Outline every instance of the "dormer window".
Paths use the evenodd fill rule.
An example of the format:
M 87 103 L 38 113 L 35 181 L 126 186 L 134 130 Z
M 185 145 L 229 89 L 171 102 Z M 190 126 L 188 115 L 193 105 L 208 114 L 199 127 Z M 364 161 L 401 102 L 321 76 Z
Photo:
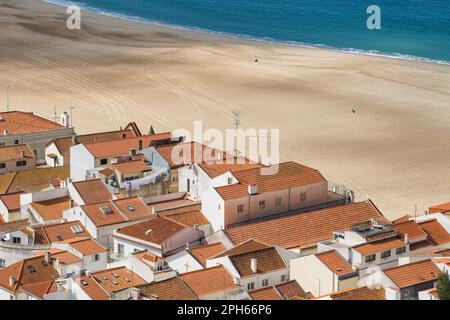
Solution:
M 75 226 L 71 226 L 71 228 L 72 232 L 76 234 L 78 233 L 82 233 L 83 231 L 82 227 L 79 225 L 73 225 Z
M 102 205 L 99 207 L 101 211 L 105 214 L 112 214 L 113 212 L 111 208 L 107 205 Z
M 34 273 L 36 271 L 34 267 L 30 265 L 28 265 L 27 268 L 30 273 Z

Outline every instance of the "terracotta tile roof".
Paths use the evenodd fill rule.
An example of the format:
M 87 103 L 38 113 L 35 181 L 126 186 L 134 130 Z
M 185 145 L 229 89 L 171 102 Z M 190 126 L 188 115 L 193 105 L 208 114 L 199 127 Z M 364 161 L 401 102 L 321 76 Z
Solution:
M 28 258 L 15 263 L 3 269 L 0 269 L 0 286 L 12 292 L 14 292 L 22 288 L 23 286 L 35 283 L 54 280 L 60 277 L 53 265 L 45 263 L 44 255 Z M 16 279 L 16 283 L 11 287 L 8 278 L 13 277 Z
M 396 267 L 385 269 L 382 271 L 400 288 L 405 288 L 426 282 L 435 280 L 440 276 L 440 271 L 436 265 L 429 259 Z
M 160 215 L 163 217 L 170 220 L 175 221 L 184 225 L 189 226 L 202 225 L 206 225 L 210 223 L 205 217 L 200 210 L 195 210 L 193 211 L 183 212 Z
M 22 230 L 30 225 L 30 221 L 27 219 L 20 219 L 22 220 L 17 220 L 4 223 L 0 225 L 0 234 L 3 234 L 16 231 Z
M 50 280 L 48 281 L 44 281 L 42 282 L 29 284 L 22 287 L 23 290 L 37 298 L 42 299 L 44 299 L 44 295 L 57 292 L 57 286 L 55 281 L 54 280 Z
M 398 223 L 394 225 L 395 230 L 399 232 L 402 237 L 406 234 L 408 234 L 408 236 L 409 240 L 413 241 L 421 238 L 425 238 L 428 236 L 427 235 L 422 229 L 415 221 L 411 220 L 408 221 L 399 223 Z
M 399 224 L 404 222 L 408 222 L 412 217 L 410 215 L 406 215 L 401 217 L 400 217 L 394 220 L 392 220 L 392 223 L 395 224 Z
M 150 146 L 154 141 L 167 139 L 171 139 L 171 133 L 162 133 L 160 134 L 150 135 L 135 137 L 102 142 L 85 144 L 85 146 L 95 158 L 124 156 L 128 155 L 131 150 L 139 150 L 139 141 L 142 141 L 142 148 L 146 148 Z
M 99 285 L 102 286 L 105 291 L 109 293 L 113 293 L 121 291 L 127 288 L 147 283 L 143 279 L 129 269 L 125 267 L 120 267 L 116 268 L 108 269 L 91 273 L 91 277 L 96 280 Z
M 113 199 L 112 193 L 108 189 L 106 185 L 99 179 L 91 179 L 93 180 L 88 180 L 73 182 L 73 185 L 79 194 L 86 204 L 97 203 L 107 201 Z
M 169 279 L 142 285 L 138 286 L 141 291 L 141 297 L 143 297 L 161 300 L 198 300 L 197 296 L 193 292 L 179 277 L 174 277 Z
M 397 238 L 392 238 L 363 244 L 353 247 L 354 250 L 358 252 L 364 256 L 370 255 L 381 252 L 406 246 L 405 242 L 400 238 L 396 237 Z
M 446 202 L 448 203 L 444 203 L 433 206 L 428 209 L 430 214 L 435 213 L 442 213 L 450 211 L 450 202 Z
M 197 206 L 197 205 L 201 206 L 201 204 L 184 197 L 182 198 L 172 200 L 155 202 L 147 203 L 150 208 L 154 207 L 157 212 L 159 212 L 180 208 L 185 211 L 192 211 L 198 209 L 196 208 L 192 209 L 192 206 Z
M 0 200 L 2 201 L 9 211 L 16 211 L 20 210 L 20 196 L 21 192 L 16 192 L 12 193 L 9 193 L 0 195 Z
M 218 242 L 220 243 L 216 243 L 197 247 L 189 249 L 188 250 L 191 255 L 202 265 L 205 267 L 206 265 L 206 260 L 226 250 L 222 243 Z
M 54 220 L 63 218 L 63 210 L 67 209 L 71 207 L 70 202 L 70 197 L 63 197 L 37 202 L 31 203 L 31 205 L 39 214 L 45 221 Z
M 111 169 L 108 166 L 107 168 L 100 170 L 99 173 L 103 175 L 108 177 L 112 175 L 115 171 Z
M 123 214 L 120 211 L 114 204 L 112 201 L 106 201 L 104 202 L 94 203 L 80 206 L 81 208 L 90 219 L 97 227 L 111 225 L 121 223 L 128 221 L 127 217 Z
M 244 158 L 245 163 L 239 163 L 237 158 L 234 162 L 229 164 L 225 163 L 217 163 L 211 162 L 199 164 L 199 166 L 206 172 L 209 177 L 214 178 L 223 174 L 227 172 L 235 172 L 250 169 L 260 168 L 264 165 L 256 163 L 250 161 Z
M 120 209 L 122 213 L 124 213 L 130 220 L 134 220 L 151 216 L 152 212 L 150 209 L 140 197 L 135 196 L 135 197 L 122 198 L 112 201 L 116 207 Z
M 333 293 L 329 296 L 333 300 L 385 300 L 385 294 L 384 289 L 370 289 L 367 287 L 362 287 L 358 288 L 353 288 Z
M 261 249 L 249 252 L 236 255 L 229 256 L 229 258 L 236 269 L 241 276 L 242 277 L 250 276 L 255 274 L 267 273 L 270 272 L 288 267 L 276 249 L 277 248 L 272 247 L 272 248 Z M 256 273 L 251 270 L 251 259 L 256 259 L 257 263 Z
M 26 158 L 33 159 L 35 159 L 35 156 L 33 152 L 27 144 L 19 144 L 21 145 L 16 145 L 6 146 L 0 147 L 0 162 L 4 162 L 18 160 Z
M 253 238 L 272 245 L 279 245 L 285 248 L 294 248 L 311 246 L 315 245 L 320 241 L 332 239 L 332 231 L 338 230 L 347 229 L 353 225 L 374 218 L 384 218 L 381 213 L 370 200 L 365 202 L 354 203 L 321 210 L 295 214 L 258 222 L 251 223 L 226 229 L 225 232 L 234 243 L 240 243 L 248 239 Z
M 271 286 L 272 287 L 268 287 L 256 290 L 249 292 L 250 297 L 254 300 L 281 300 L 281 298 L 279 294 L 275 288 Z
M 156 262 L 160 261 L 164 261 L 165 259 L 152 253 L 148 251 L 144 250 L 145 251 L 135 252 L 131 254 L 147 265 L 151 267 L 153 267 Z
M 303 297 L 306 299 L 310 298 L 308 296 L 303 289 L 296 280 L 291 280 L 291 281 L 277 285 L 275 287 L 279 293 L 284 299 L 288 300 L 295 297 Z
M 51 252 L 51 257 L 52 261 L 59 260 L 60 263 L 64 265 L 68 265 L 78 263 L 82 261 L 79 257 L 67 251 L 63 250 L 53 250 L 55 251 Z
M 61 129 L 65 128 L 60 124 L 37 115 L 31 112 L 13 111 L 8 112 L 0 112 L 0 130 L 2 133 L 6 130 L 9 135 L 18 134 L 22 134 L 26 133 L 47 131 Z
M 24 170 L 10 173 L 0 176 L 0 193 L 5 193 L 14 192 L 20 190 L 27 192 L 33 192 L 40 191 L 49 187 L 53 180 L 56 179 L 65 180 L 70 177 L 70 166 L 59 166 L 57 167 L 36 168 L 31 170 Z
M 264 175 L 261 168 L 250 169 L 234 172 L 233 175 L 237 178 L 240 183 L 232 185 L 223 186 L 215 188 L 215 189 L 224 200 L 248 196 L 248 185 L 256 185 L 257 193 L 261 193 L 301 186 L 318 183 L 326 182 L 326 180 L 319 171 L 294 162 L 286 162 L 284 163 L 280 163 L 276 174 L 268 175 Z
M 171 168 L 177 168 L 181 166 L 196 163 L 200 163 L 204 162 L 217 160 L 218 158 L 225 159 L 230 156 L 222 151 L 209 147 L 205 145 L 194 142 L 187 143 L 183 143 L 160 146 L 156 147 L 157 152 L 164 158 Z M 172 159 L 172 153 L 175 153 L 176 159 Z M 189 152 L 185 154 L 185 151 L 189 151 Z
M 97 242 L 91 238 L 81 237 L 76 237 L 78 238 L 74 238 L 66 240 L 64 242 L 69 244 L 75 249 L 85 256 L 91 255 L 107 251 L 107 249 Z
M 112 166 L 111 167 L 111 168 L 121 173 L 122 174 L 127 174 L 138 173 L 145 172 L 153 170 L 152 169 L 150 165 L 148 165 L 146 161 L 138 160 L 133 160 L 110 165 Z
M 152 212 L 145 204 L 142 199 L 136 196 L 137 197 L 123 198 L 80 206 L 96 226 L 103 226 L 121 223 L 128 221 L 136 221 L 152 217 Z
M 157 244 L 161 244 L 168 239 L 176 234 L 182 230 L 186 227 L 178 223 L 159 217 L 156 217 L 151 219 L 118 229 L 114 234 L 116 236 L 126 235 L 126 236 L 145 241 Z
M 433 246 L 433 243 L 428 239 L 414 243 L 411 243 L 410 246 L 410 251 L 414 251 L 420 249 L 431 246 Z
M 98 284 L 94 279 L 86 275 L 80 275 L 82 276 L 76 278 L 75 281 L 86 294 L 93 300 L 109 300 L 110 298 L 108 294 L 103 288 L 103 287 Z
M 450 242 L 450 235 L 440 223 L 435 219 L 427 221 L 423 222 L 420 222 L 419 225 L 428 235 L 428 237 L 434 245 L 438 245 L 445 244 Z
M 212 294 L 220 292 L 225 292 L 230 290 L 241 288 L 233 282 L 233 278 L 223 266 L 220 265 L 215 267 L 185 273 L 180 276 L 181 278 L 198 297 L 206 296 Z
M 251 238 L 239 244 L 234 247 L 220 253 L 212 257 L 212 258 L 216 258 L 220 257 L 237 255 L 245 253 L 252 252 L 258 250 L 270 248 L 270 246 L 266 244 Z
M 331 271 L 337 275 L 343 275 L 353 273 L 355 272 L 350 264 L 338 253 L 334 250 L 330 250 L 332 251 L 328 251 L 315 254 L 316 257 Z
M 102 142 L 121 139 L 124 138 L 137 137 L 134 131 L 130 129 L 126 130 L 121 130 L 106 132 L 95 133 L 82 135 L 77 135 L 75 138 L 75 142 L 78 144 L 84 144 Z M 74 145 L 72 137 L 66 137 L 62 138 L 57 138 L 52 140 L 57 148 L 61 155 L 66 156 L 70 156 L 70 148 Z
M 37 226 L 32 226 L 35 231 L 35 244 L 49 244 L 55 242 L 66 240 L 79 237 L 87 237 L 91 238 L 91 235 L 89 233 L 79 221 L 74 221 L 70 222 L 56 224 Z M 83 231 L 76 233 L 76 229 L 80 229 Z

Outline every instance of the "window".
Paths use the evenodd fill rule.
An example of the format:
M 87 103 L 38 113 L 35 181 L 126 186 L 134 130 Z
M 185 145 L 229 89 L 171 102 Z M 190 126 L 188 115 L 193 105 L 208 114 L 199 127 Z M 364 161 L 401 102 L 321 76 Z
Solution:
M 130 176 L 128 177 L 124 177 L 123 179 L 124 183 L 126 181 L 130 181 L 135 180 L 141 178 L 138 176 Z
M 15 139 L 13 143 L 16 145 L 19 144 L 19 140 L 17 139 Z
M 94 254 L 93 259 L 93 261 L 100 261 L 100 255 L 98 254 Z
M 259 205 L 260 209 L 264 209 L 265 207 L 266 201 L 265 200 L 261 200 L 260 202 L 259 200 Z
M 35 149 L 33 151 L 34 154 L 38 159 L 39 155 L 39 150 Z
M 35 268 L 31 265 L 28 265 L 27 268 L 30 273 L 32 273 L 36 272 Z
M 300 195 L 300 201 L 303 202 L 301 201 L 306 201 L 306 192 L 301 192 Z
M 227 181 L 228 179 L 228 183 L 229 185 L 232 184 L 233 180 L 231 177 L 228 177 Z
M 107 163 L 107 159 L 101 159 L 100 161 L 100 165 L 106 165 Z
M 6 168 L 6 164 L 4 163 L 0 163 L 0 169 L 2 169 Z
M 218 210 L 221 210 L 221 206 L 222 205 L 218 204 Z
M 381 253 L 381 258 L 387 258 L 391 256 L 391 252 L 392 251 L 388 250 Z
M 286 280 L 286 275 L 281 275 L 281 282 L 285 282 Z
M 56 240 L 58 241 L 62 241 L 63 240 L 62 236 L 58 235 L 56 235 Z
M 396 254 L 399 255 L 397 254 L 402 254 L 406 252 L 406 247 L 401 247 L 396 249 Z
M 26 166 L 27 162 L 24 160 L 20 161 L 17 161 L 16 164 L 17 167 L 24 166 Z
M 118 254 L 119 256 L 123 256 L 124 252 L 124 245 L 122 244 L 118 244 L 117 250 L 118 248 Z
M 5 266 L 5 260 L 4 259 L 0 259 L 0 268 L 4 268 Z
M 255 283 L 253 282 L 251 282 L 247 284 L 247 291 L 249 291 L 254 290 L 255 286 Z
M 237 207 L 237 211 L 238 213 L 242 213 L 244 210 L 244 205 L 240 204 L 242 205 L 238 205 Z
M 75 226 L 71 226 L 71 228 L 72 232 L 76 234 L 78 233 L 82 233 L 83 231 L 82 227 L 79 225 L 73 225 Z
M 281 197 L 276 197 L 275 200 L 275 206 L 280 206 L 281 204 Z
M 262 281 L 262 285 L 263 287 L 268 286 L 268 279 L 263 279 Z
M 12 237 L 12 243 L 16 244 L 20 244 L 21 242 L 21 238 L 19 237 Z
M 375 254 L 373 254 L 365 257 L 365 261 L 366 263 L 368 262 L 375 261 Z
M 5 142 L 0 142 L 0 146 L 5 146 Z
M 172 182 L 177 182 L 178 181 L 178 177 L 177 176 L 173 176 L 175 177 L 172 177 Z

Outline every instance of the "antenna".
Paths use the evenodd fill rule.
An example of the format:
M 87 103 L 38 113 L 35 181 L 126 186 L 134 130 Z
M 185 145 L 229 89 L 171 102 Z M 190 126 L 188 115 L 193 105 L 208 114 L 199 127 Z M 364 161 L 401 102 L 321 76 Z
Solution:
M 54 107 L 54 121 L 57 122 L 57 117 L 56 104 Z
M 12 84 L 8 81 L 5 85 L 6 93 L 6 106 L 8 113 L 9 111 L 10 102 L 9 93 L 9 89 L 11 85 Z
M 234 123 L 236 130 L 237 131 L 238 131 L 240 124 L 240 111 L 238 110 L 233 110 L 232 112 L 234 116 Z

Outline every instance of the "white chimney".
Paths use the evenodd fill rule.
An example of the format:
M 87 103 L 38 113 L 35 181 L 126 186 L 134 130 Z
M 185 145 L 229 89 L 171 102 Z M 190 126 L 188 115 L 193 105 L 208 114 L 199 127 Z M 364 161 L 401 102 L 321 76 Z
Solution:
M 250 261 L 250 266 L 253 273 L 257 273 L 257 260 L 253 258 Z
M 63 112 L 60 117 L 60 123 L 64 126 L 68 128 L 69 126 L 70 128 L 70 117 L 68 113 L 67 112 Z
M 252 185 L 248 185 L 248 191 L 249 195 L 253 195 L 257 193 L 257 188 L 256 184 L 250 184 Z
M 20 158 L 24 158 L 25 157 L 25 153 L 22 149 L 22 151 L 20 151 Z
M 409 238 L 408 234 L 405 234 L 404 237 L 404 241 L 407 245 L 409 242 Z
M 47 263 L 51 263 L 51 253 L 47 251 L 44 256 L 46 264 Z
M 3 132 L 3 135 L 8 135 L 8 130 L 5 129 Z
M 152 215 L 156 215 L 156 210 L 154 206 L 152 206 L 151 211 L 152 211 Z
M 9 278 L 9 284 L 10 286 L 14 286 L 17 282 L 16 278 L 11 276 Z

